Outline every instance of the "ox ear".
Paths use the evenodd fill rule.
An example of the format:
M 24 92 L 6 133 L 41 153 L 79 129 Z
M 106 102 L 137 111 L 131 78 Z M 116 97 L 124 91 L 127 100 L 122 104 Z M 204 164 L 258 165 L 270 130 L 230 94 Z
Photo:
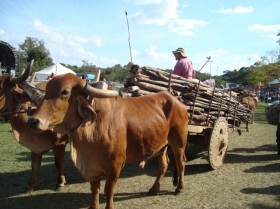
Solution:
M 97 117 L 96 113 L 92 107 L 90 103 L 87 99 L 82 96 L 78 95 L 80 96 L 77 96 L 78 104 L 78 111 L 81 117 L 83 117 L 83 124 L 86 126 L 88 126 L 92 124 L 96 118 Z

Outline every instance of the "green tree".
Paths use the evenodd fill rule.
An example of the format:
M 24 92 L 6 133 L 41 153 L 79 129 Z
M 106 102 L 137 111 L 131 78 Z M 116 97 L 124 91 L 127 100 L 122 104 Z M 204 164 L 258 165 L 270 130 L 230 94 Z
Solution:
M 249 73 L 247 77 L 246 75 L 246 81 L 247 81 L 249 85 L 256 86 L 260 84 L 258 83 L 265 81 L 267 77 L 265 72 L 259 69 L 255 68 L 256 69 L 252 69 Z
M 50 53 L 48 49 L 47 50 L 45 46 L 43 40 L 39 40 L 36 38 L 30 37 L 26 37 L 25 41 L 21 44 L 19 44 L 19 47 L 21 51 L 23 51 L 22 57 L 21 61 L 25 60 L 24 61 L 21 66 L 26 66 L 33 58 L 34 60 L 33 70 L 36 71 L 40 70 L 53 64 L 53 61 L 51 57 L 50 58 Z
M 82 65 L 77 71 L 77 72 L 85 74 L 87 73 L 91 74 L 95 74 L 97 69 L 96 66 L 91 63 L 87 60 L 82 60 L 83 64 Z
M 128 72 L 126 68 L 126 66 L 121 66 L 120 64 L 116 64 L 115 66 L 109 67 L 105 69 L 101 70 L 101 73 L 100 78 L 104 78 L 108 81 L 121 82 L 123 82 L 126 77 L 128 77 Z
M 280 62 L 276 63 L 272 63 L 266 66 L 267 70 L 266 68 L 266 73 L 269 78 L 274 79 L 279 79 L 280 77 Z

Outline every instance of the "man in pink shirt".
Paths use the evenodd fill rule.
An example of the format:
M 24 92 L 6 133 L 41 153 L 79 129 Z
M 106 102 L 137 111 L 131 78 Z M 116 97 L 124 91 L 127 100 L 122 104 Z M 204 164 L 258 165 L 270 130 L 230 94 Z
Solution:
M 175 66 L 174 69 L 173 74 L 178 75 L 185 78 L 189 79 L 193 79 L 195 76 L 195 72 L 193 68 L 192 63 L 187 57 L 185 53 L 183 48 L 178 48 L 176 51 L 172 51 L 175 57 L 178 61 Z

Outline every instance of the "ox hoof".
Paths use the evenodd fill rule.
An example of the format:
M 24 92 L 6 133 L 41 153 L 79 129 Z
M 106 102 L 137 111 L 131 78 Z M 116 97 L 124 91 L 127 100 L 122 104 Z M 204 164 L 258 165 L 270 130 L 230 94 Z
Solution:
M 177 189 L 176 188 L 174 193 L 175 195 L 179 195 L 183 192 L 181 190 Z
M 25 193 L 32 193 L 34 189 L 29 187 L 28 184 L 25 188 Z
M 58 192 L 62 191 L 62 190 L 64 186 L 56 185 L 56 186 L 54 190 L 54 191 Z
M 157 195 L 157 192 L 151 189 L 150 189 L 147 194 L 147 195 L 152 196 L 153 196 Z

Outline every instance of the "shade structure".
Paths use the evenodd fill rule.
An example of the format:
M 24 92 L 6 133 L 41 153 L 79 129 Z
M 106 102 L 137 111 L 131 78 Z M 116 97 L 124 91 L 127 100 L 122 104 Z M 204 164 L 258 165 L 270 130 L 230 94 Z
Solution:
M 69 73 L 77 74 L 74 71 L 68 68 L 67 68 L 59 63 L 57 63 L 53 65 L 42 70 L 37 72 L 35 80 L 39 81 L 43 80 L 47 80 L 49 79 L 51 74 L 54 73 L 55 76 L 58 75 Z

